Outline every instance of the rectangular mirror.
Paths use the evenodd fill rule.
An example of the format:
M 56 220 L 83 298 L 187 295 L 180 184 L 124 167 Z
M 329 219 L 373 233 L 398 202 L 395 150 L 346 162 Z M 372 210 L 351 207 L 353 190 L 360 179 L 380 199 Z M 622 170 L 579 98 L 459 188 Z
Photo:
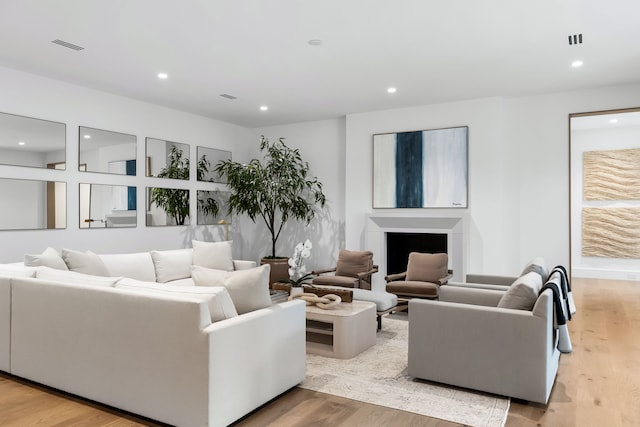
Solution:
M 189 176 L 190 156 L 188 144 L 179 143 L 151 138 L 146 138 L 146 175 L 149 176 L 162 178 L 188 180 Z
M 197 167 L 198 181 L 202 181 L 222 183 L 226 183 L 226 177 L 222 177 L 217 173 L 215 172 L 215 168 L 218 162 L 224 160 L 232 160 L 232 153 L 228 151 L 198 146 L 197 149 L 198 165 Z
M 111 228 L 134 227 L 137 225 L 136 194 L 136 187 L 128 186 L 91 184 L 81 183 L 79 185 L 80 228 Z
M 66 124 L 5 113 L 0 113 L 0 163 L 8 165 L 44 168 L 54 168 L 49 165 L 63 165 L 54 169 L 65 169 Z
M 197 225 L 208 225 L 231 224 L 231 216 L 229 216 L 227 211 L 230 192 L 217 190 L 213 191 L 197 190 L 198 204 L 198 210 Z
M 137 140 L 136 136 L 115 132 L 84 127 L 79 127 L 79 170 L 84 171 L 105 173 L 121 175 L 136 175 L 136 146 Z
M 185 189 L 166 188 L 156 187 L 147 187 L 147 202 L 148 210 L 146 218 L 146 226 L 161 226 L 188 225 L 190 213 L 189 204 L 189 190 Z
M 0 211 L 0 229 L 5 230 L 66 229 L 66 182 L 31 180 L 0 178 L 0 192 L 7 202 Z

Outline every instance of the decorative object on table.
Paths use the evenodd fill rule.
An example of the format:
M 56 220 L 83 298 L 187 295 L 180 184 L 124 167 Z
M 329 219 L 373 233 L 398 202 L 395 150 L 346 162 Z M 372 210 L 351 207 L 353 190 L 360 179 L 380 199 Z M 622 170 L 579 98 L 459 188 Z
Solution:
M 311 256 L 312 243 L 307 239 L 304 243 L 298 243 L 295 248 L 293 256 L 288 260 L 289 270 L 288 268 L 289 279 L 287 282 L 293 287 L 301 287 L 305 284 L 308 284 L 313 274 L 308 272 L 303 261 Z
M 289 300 L 297 299 L 301 299 L 306 301 L 307 305 L 312 305 L 314 304 L 318 307 L 322 309 L 331 309 L 338 306 L 341 302 L 341 298 L 334 294 L 327 294 L 321 297 L 313 293 L 305 293 L 307 292 L 295 295 L 293 294 L 289 296 Z
M 468 127 L 453 128 L 381 134 L 373 135 L 373 208 L 468 208 L 467 180 L 468 176 Z
M 323 208 L 326 198 L 322 191 L 322 185 L 317 178 L 310 176 L 308 163 L 303 161 L 299 150 L 289 148 L 284 142 L 284 137 L 271 144 L 265 136 L 260 137 L 260 150 L 265 152 L 264 161 L 253 159 L 245 165 L 231 160 L 219 161 L 215 168 L 216 172 L 227 179 L 227 185 L 231 192 L 228 208 L 229 213 L 247 214 L 252 221 L 256 222 L 259 217 L 263 220 L 271 236 L 271 255 L 262 259 L 263 264 L 272 259 L 279 259 L 276 255 L 276 243 L 286 222 L 291 219 L 309 223 L 316 215 L 316 204 Z M 288 280 L 287 271 L 287 258 L 279 258 L 284 260 L 284 265 L 272 265 L 270 283 L 280 280 Z

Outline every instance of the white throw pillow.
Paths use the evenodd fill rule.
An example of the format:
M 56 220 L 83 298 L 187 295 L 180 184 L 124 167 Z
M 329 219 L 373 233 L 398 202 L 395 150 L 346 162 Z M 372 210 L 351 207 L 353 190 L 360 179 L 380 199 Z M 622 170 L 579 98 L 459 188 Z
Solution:
M 234 266 L 232 254 L 232 241 L 214 242 L 207 242 L 194 240 L 192 241 L 193 249 L 193 265 L 220 270 L 229 271 L 234 271 Z
M 542 286 L 542 282 L 540 274 L 532 271 L 520 277 L 509 287 L 500 300 L 496 307 L 523 310 L 532 310 Z
M 224 286 L 228 290 L 232 300 L 238 313 L 242 314 L 262 308 L 267 307 L 271 305 L 271 299 L 269 289 L 269 278 L 270 266 L 266 264 L 255 268 L 230 272 L 219 270 L 210 269 L 198 266 L 192 266 L 191 273 L 194 283 L 198 286 Z
M 25 254 L 24 259 L 24 266 L 45 266 L 61 270 L 69 270 L 65 262 L 59 252 L 55 249 L 51 247 L 47 247 L 41 254 Z
M 193 258 L 193 248 L 183 249 L 158 251 L 154 250 L 150 252 L 153 260 L 155 270 L 156 282 L 163 283 L 179 279 L 188 278 L 191 274 L 190 270 Z
M 104 263 L 97 254 L 90 251 L 82 252 L 63 248 L 62 253 L 62 257 L 69 270 L 76 272 L 98 276 L 109 276 L 109 273 Z
M 113 287 L 117 281 L 121 280 L 121 277 L 110 277 L 98 276 L 71 271 L 63 271 L 42 266 L 44 267 L 38 267 L 36 274 L 36 278 L 46 280 L 54 281 L 69 284 L 103 287 Z
M 111 276 L 121 276 L 135 279 L 145 281 L 155 282 L 156 281 L 154 264 L 150 252 L 143 252 L 139 253 L 111 254 L 98 255 L 104 263 Z
M 174 286 L 136 280 L 128 278 L 123 278 L 117 282 L 116 287 L 145 293 L 194 297 L 199 300 L 207 303 L 209 309 L 212 322 L 226 319 L 238 316 L 238 314 L 227 289 L 223 287 L 181 286 Z

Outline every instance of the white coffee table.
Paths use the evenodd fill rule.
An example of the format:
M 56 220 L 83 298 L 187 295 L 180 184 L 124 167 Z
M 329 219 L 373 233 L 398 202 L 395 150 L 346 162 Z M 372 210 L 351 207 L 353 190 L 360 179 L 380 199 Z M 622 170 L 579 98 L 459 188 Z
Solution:
M 372 302 L 354 301 L 350 303 L 342 303 L 334 309 L 325 310 L 312 305 L 308 306 L 306 311 L 307 327 L 307 343 L 306 348 L 308 353 L 343 359 L 350 359 L 375 344 L 377 327 L 376 314 L 376 304 Z

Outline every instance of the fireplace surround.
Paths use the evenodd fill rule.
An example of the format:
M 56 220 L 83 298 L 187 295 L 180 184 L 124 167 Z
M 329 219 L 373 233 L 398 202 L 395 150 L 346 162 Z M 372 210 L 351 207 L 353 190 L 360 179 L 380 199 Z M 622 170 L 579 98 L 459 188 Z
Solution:
M 380 214 L 374 213 L 367 216 L 365 235 L 365 249 L 374 252 L 374 262 L 379 265 L 379 273 L 372 276 L 372 290 L 383 291 L 386 284 L 384 278 L 387 274 L 387 233 L 415 233 L 442 234 L 446 235 L 446 245 L 449 258 L 449 269 L 453 270 L 452 281 L 462 281 L 466 274 L 468 239 L 468 213 L 441 213 L 407 214 L 391 213 Z

